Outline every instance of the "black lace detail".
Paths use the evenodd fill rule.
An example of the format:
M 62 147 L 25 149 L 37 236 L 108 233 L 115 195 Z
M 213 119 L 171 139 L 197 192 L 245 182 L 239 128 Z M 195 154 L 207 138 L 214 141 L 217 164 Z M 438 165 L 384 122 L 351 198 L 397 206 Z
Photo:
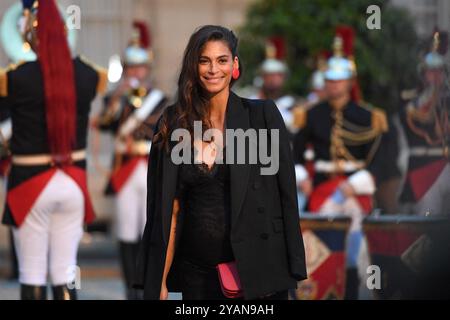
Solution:
M 219 262 L 231 261 L 233 257 L 230 240 L 230 231 L 231 219 L 230 215 L 229 180 L 229 169 L 227 165 L 222 163 L 213 163 L 211 169 L 205 162 L 193 164 L 181 164 L 179 172 L 178 187 L 177 193 L 181 203 L 182 211 L 184 218 L 181 239 L 181 251 L 184 258 L 200 266 L 204 266 L 215 267 Z

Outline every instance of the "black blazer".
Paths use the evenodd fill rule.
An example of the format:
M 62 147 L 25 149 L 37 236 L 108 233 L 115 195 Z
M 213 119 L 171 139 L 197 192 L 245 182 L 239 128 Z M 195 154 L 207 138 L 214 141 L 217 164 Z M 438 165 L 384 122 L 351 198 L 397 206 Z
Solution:
M 230 164 L 231 209 L 231 243 L 244 293 L 246 299 L 254 299 L 273 292 L 297 287 L 297 282 L 306 278 L 305 256 L 299 221 L 294 166 L 286 128 L 278 109 L 272 101 L 243 99 L 230 91 L 226 114 L 226 129 L 279 129 L 279 169 L 276 175 L 261 175 L 259 159 L 257 164 Z M 149 157 L 147 207 L 147 221 L 137 262 L 137 278 L 135 282 L 136 287 L 144 288 L 144 299 L 159 299 L 162 278 L 168 241 L 170 234 L 172 207 L 177 185 L 177 166 L 172 162 L 169 154 L 153 143 Z M 177 261 L 177 252 L 178 238 L 175 245 L 175 255 L 167 281 L 168 291 L 179 291 L 178 286 L 179 275 Z M 166 111 L 169 117 L 174 107 L 168 107 Z M 182 211 L 179 220 L 182 229 Z

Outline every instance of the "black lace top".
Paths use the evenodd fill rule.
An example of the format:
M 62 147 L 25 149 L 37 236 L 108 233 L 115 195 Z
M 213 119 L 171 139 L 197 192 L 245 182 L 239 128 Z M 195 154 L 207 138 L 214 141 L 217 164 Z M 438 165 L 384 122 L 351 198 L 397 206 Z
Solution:
M 183 225 L 180 244 L 181 254 L 183 259 L 200 266 L 209 267 L 213 267 L 222 262 L 232 261 L 233 257 L 230 240 L 230 221 L 229 174 L 228 165 L 218 163 L 214 163 L 210 169 L 206 163 L 197 164 L 181 164 L 179 170 L 178 188 L 177 192 L 182 210 L 183 218 Z

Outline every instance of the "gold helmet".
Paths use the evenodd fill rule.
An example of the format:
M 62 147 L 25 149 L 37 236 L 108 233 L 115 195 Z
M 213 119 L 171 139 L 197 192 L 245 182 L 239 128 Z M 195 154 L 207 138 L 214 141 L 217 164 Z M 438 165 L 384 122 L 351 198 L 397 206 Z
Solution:
M 433 38 L 430 52 L 425 55 L 423 63 L 423 67 L 427 69 L 439 69 L 445 67 L 445 55 L 447 51 L 448 41 L 448 36 L 446 32 L 440 32 L 436 30 L 433 35 Z
M 36 28 L 38 23 L 37 18 L 37 11 L 39 7 L 39 0 L 22 0 L 22 3 L 18 2 L 12 5 L 5 13 L 0 25 L 0 41 L 5 51 L 11 62 L 16 63 L 20 61 L 31 61 L 36 60 L 36 53 L 31 49 L 36 40 Z M 69 44 L 72 51 L 74 51 L 76 46 L 76 31 L 72 29 L 68 29 L 67 36 Z M 63 17 L 64 17 L 63 11 L 60 10 Z

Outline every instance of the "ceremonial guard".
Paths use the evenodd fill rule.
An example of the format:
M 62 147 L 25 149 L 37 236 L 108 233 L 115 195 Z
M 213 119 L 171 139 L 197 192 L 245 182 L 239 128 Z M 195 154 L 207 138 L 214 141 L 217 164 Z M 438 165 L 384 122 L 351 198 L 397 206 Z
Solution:
M 136 256 L 146 219 L 147 169 L 147 160 L 156 123 L 166 104 L 167 99 L 162 91 L 151 86 L 149 80 L 152 57 L 148 27 L 143 22 L 135 21 L 134 26 L 135 32 L 123 56 L 123 72 L 121 80 L 115 89 L 105 97 L 104 109 L 97 120 L 97 127 L 101 130 L 110 132 L 115 135 L 114 155 L 111 174 L 105 194 L 115 195 L 116 207 L 116 230 L 119 243 L 119 250 L 124 280 L 126 287 L 128 299 L 138 299 L 136 290 L 132 289 L 132 280 L 134 275 Z
M 285 86 L 288 75 L 288 67 L 284 61 L 285 53 L 285 43 L 282 38 L 274 37 L 267 41 L 266 46 L 266 58 L 260 67 L 260 79 L 261 83 L 259 92 L 249 97 L 251 99 L 270 99 L 274 101 L 280 112 L 287 128 L 291 134 L 295 133 L 297 130 L 295 119 L 294 111 L 296 104 L 296 99 L 293 95 L 287 94 Z
M 12 226 L 19 263 L 19 278 L 22 299 L 47 299 L 47 274 L 50 280 L 54 299 L 76 299 L 77 277 L 78 272 L 76 266 L 78 245 L 83 232 L 83 221 L 89 224 L 94 218 L 93 208 L 88 194 L 86 176 L 86 143 L 88 119 L 92 101 L 98 92 L 105 88 L 107 83 L 106 72 L 89 64 L 78 57 L 72 58 L 67 38 L 72 32 L 65 27 L 63 19 L 54 0 L 37 1 L 23 0 L 23 12 L 14 23 L 21 27 L 21 33 L 11 33 L 12 38 L 10 43 L 21 41 L 24 50 L 33 51 L 38 60 L 22 63 L 0 73 L 0 108 L 10 108 L 13 131 L 10 144 L 12 166 L 8 178 L 8 190 L 3 223 Z
M 408 101 L 400 113 L 400 117 L 409 148 L 408 168 L 400 200 L 403 204 L 408 204 L 410 212 L 417 215 L 450 215 L 450 158 L 449 154 L 450 138 L 450 91 L 448 71 L 445 61 L 445 55 L 447 51 L 448 35 L 444 32 L 434 32 L 431 51 L 425 55 L 420 67 L 423 85 L 417 90 L 403 92 L 403 98 Z
M 308 108 L 312 106 L 325 100 L 326 98 L 325 79 L 324 74 L 327 68 L 327 61 L 330 55 L 330 53 L 324 51 L 319 53 L 316 58 L 316 69 L 313 73 L 310 80 L 310 86 L 311 90 L 309 94 L 307 95 L 306 99 L 301 106 L 305 108 Z
M 295 107 L 291 109 L 294 116 L 294 127 L 297 131 L 302 124 L 305 111 L 317 104 L 324 101 L 326 97 L 325 79 L 324 74 L 327 68 L 327 62 L 330 55 L 329 53 L 324 51 L 319 53 L 316 58 L 316 69 L 312 74 L 310 80 L 310 91 L 306 98 L 299 101 Z M 297 191 L 299 210 L 300 214 L 306 210 L 307 198 L 311 191 L 312 187 L 309 177 L 308 171 L 312 171 L 311 167 L 314 156 L 313 149 L 309 143 L 304 151 L 305 166 L 296 166 L 295 171 L 296 175 Z
M 350 299 L 357 299 L 358 274 L 357 269 L 358 255 L 362 238 L 361 223 L 365 214 L 370 213 L 372 205 L 372 196 L 375 191 L 375 182 L 373 176 L 378 161 L 377 152 L 383 133 L 389 129 L 385 114 L 382 110 L 366 106 L 360 101 L 356 78 L 356 69 L 353 57 L 353 30 L 348 27 L 339 27 L 337 31 L 334 46 L 334 56 L 329 59 L 327 68 L 324 74 L 327 98 L 325 102 L 320 103 L 307 110 L 304 108 L 300 128 L 294 139 L 294 157 L 298 167 L 304 172 L 306 145 L 311 144 L 315 155 L 312 180 L 313 190 L 309 197 L 309 211 L 328 215 L 342 213 L 351 217 L 352 221 L 347 246 L 347 283 L 346 296 Z M 309 194 L 309 190 L 304 190 L 305 194 Z

